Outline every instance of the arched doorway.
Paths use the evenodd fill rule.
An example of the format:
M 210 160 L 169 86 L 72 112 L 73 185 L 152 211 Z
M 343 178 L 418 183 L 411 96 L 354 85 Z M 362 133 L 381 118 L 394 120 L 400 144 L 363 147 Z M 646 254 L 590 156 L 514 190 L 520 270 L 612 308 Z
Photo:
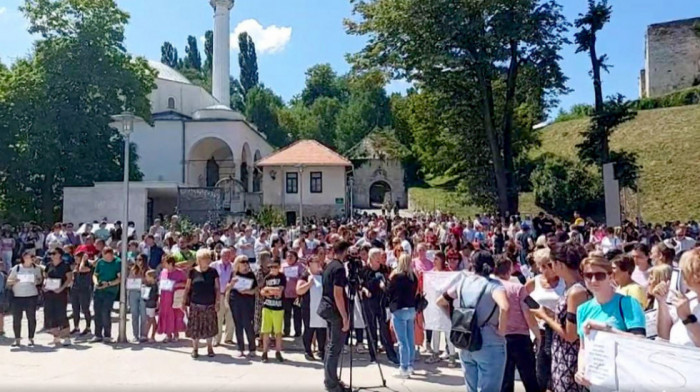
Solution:
M 370 187 L 369 191 L 369 195 L 370 205 L 373 207 L 380 208 L 387 201 L 391 202 L 391 188 L 389 184 L 384 181 L 378 181 L 373 183 Z
M 236 169 L 234 163 L 234 156 L 232 150 L 225 141 L 216 137 L 207 137 L 200 140 L 191 148 L 187 157 L 187 171 L 186 182 L 188 186 L 203 187 L 214 187 L 219 180 L 227 177 L 236 176 Z

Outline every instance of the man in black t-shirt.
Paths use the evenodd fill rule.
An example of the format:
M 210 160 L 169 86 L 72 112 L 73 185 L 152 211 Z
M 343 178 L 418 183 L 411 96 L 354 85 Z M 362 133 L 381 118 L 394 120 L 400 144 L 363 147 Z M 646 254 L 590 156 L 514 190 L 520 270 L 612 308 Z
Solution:
M 343 345 L 350 327 L 347 309 L 347 299 L 345 289 L 348 283 L 344 262 L 350 243 L 341 240 L 333 246 L 333 259 L 326 267 L 323 274 L 323 290 L 321 302 L 321 306 L 329 306 L 333 309 L 332 316 L 328 318 L 329 343 L 324 362 L 324 384 L 328 392 L 345 392 L 350 390 L 339 381 L 337 369 Z

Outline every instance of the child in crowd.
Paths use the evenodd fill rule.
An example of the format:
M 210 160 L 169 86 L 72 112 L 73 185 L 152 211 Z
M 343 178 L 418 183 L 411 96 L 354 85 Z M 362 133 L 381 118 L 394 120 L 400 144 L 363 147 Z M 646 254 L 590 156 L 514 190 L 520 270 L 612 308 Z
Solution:
M 150 270 L 146 272 L 145 279 L 146 283 L 142 288 L 142 297 L 146 303 L 146 317 L 147 317 L 145 326 L 144 337 L 148 337 L 150 331 L 150 338 L 147 340 L 151 343 L 154 343 L 157 326 L 156 316 L 158 304 L 158 288 L 156 284 L 156 270 Z
M 268 363 L 269 336 L 274 334 L 275 340 L 276 359 L 280 362 L 284 361 L 281 353 L 282 349 L 283 319 L 284 319 L 283 300 L 284 291 L 286 284 L 286 277 L 280 271 L 280 259 L 274 259 L 269 266 L 270 270 L 269 274 L 265 278 L 261 294 L 264 298 L 262 314 L 261 331 L 261 335 L 263 342 L 263 347 L 262 362 Z

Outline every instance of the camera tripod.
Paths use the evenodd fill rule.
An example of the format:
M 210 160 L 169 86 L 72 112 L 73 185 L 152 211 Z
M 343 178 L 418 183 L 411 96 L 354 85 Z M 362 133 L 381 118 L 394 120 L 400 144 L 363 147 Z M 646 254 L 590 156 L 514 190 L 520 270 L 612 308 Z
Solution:
M 375 361 L 378 368 L 382 384 L 379 386 L 355 388 L 356 391 L 373 388 L 387 388 L 387 383 L 383 373 L 382 368 L 379 362 L 377 346 L 371 332 L 366 313 L 366 309 L 362 297 L 357 297 L 359 282 L 353 282 L 352 279 L 348 287 L 348 301 L 349 305 L 348 309 L 349 315 L 349 324 L 348 337 L 354 329 L 355 299 L 359 299 L 360 308 L 364 323 L 364 329 L 367 336 L 370 348 L 375 354 Z M 350 346 L 349 354 L 350 358 L 349 371 L 350 376 L 348 388 L 353 391 L 353 350 Z M 339 370 L 339 379 L 341 379 L 343 367 L 343 357 L 341 354 Z

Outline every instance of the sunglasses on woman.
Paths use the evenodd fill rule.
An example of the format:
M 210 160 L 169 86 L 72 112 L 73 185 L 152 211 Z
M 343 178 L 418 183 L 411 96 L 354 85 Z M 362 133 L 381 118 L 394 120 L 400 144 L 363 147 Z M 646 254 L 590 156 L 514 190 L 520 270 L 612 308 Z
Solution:
M 601 281 L 606 280 L 609 275 L 608 273 L 604 272 L 586 272 L 588 273 L 583 273 L 584 279 L 590 281 L 592 281 L 594 277 L 596 281 Z

